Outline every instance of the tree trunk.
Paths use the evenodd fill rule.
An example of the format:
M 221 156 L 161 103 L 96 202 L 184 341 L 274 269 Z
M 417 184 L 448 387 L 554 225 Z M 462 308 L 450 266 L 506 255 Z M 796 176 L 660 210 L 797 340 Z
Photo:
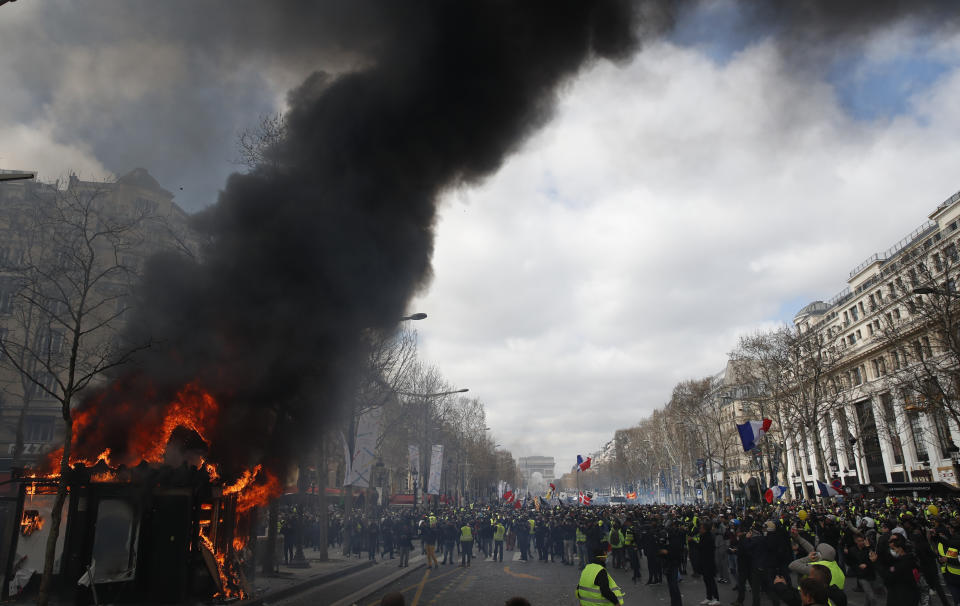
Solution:
M 351 553 L 351 544 L 353 540 L 353 528 L 350 522 L 352 515 L 353 496 L 352 491 L 352 486 L 343 486 L 344 515 L 343 544 L 343 554 L 349 556 Z
M 263 558 L 262 572 L 267 575 L 274 574 L 276 565 L 276 553 L 279 518 L 279 500 L 275 499 L 270 502 L 268 509 L 267 538 L 266 552 Z
M 47 538 L 42 577 L 37 599 L 37 606 L 47 606 L 49 602 L 55 556 L 62 518 L 62 511 L 67 495 L 67 482 L 70 469 L 69 461 L 72 443 L 72 418 L 67 418 L 65 422 L 65 433 L 63 447 L 63 452 L 60 463 L 60 477 L 58 482 L 56 498 L 51 513 L 50 532 Z
M 327 475 L 328 475 L 325 442 L 323 438 L 323 434 L 321 431 L 319 439 L 319 460 L 317 465 L 318 477 L 319 509 L 319 560 L 323 562 L 328 561 L 329 557 L 328 548 L 329 537 L 328 536 L 328 508 L 326 499 Z

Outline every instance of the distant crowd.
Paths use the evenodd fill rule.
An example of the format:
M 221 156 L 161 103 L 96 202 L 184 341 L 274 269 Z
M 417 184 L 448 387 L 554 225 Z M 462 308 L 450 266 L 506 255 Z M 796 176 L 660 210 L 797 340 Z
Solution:
M 410 552 L 418 548 L 427 558 L 427 566 L 469 566 L 475 550 L 478 556 L 503 561 L 504 551 L 519 552 L 519 559 L 570 566 L 584 572 L 579 587 L 581 604 L 623 603 L 612 577 L 630 575 L 630 583 L 668 584 L 672 606 L 681 605 L 678 582 L 686 577 L 701 579 L 704 587 L 703 605 L 719 605 L 718 584 L 731 583 L 738 594 L 734 606 L 744 604 L 748 589 L 753 606 L 759 606 L 765 598 L 773 604 L 846 606 L 848 592 L 862 592 L 865 606 L 917 606 L 935 596 L 943 606 L 960 606 L 960 500 L 889 499 L 822 503 L 805 502 L 735 508 L 725 505 L 631 505 L 516 509 L 511 505 L 440 506 L 428 509 L 387 510 L 372 514 L 331 509 L 326 535 L 329 549 L 342 548 L 359 558 L 396 560 L 398 566 L 408 566 Z M 287 559 L 293 558 L 293 546 L 318 547 L 323 536 L 317 515 L 290 509 L 284 512 L 281 525 Z M 599 563 L 607 574 L 600 579 L 610 579 L 609 591 L 586 600 L 589 566 Z

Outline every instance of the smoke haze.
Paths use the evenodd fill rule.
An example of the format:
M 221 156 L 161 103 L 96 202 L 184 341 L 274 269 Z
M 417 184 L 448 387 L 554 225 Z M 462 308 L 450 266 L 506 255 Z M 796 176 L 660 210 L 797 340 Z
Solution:
M 238 469 L 261 457 L 281 467 L 347 394 L 357 362 L 359 336 L 366 328 L 388 328 L 402 315 L 410 298 L 429 283 L 437 200 L 444 191 L 481 182 L 550 117 L 559 89 L 595 59 L 628 60 L 643 36 L 658 33 L 675 21 L 689 3 L 610 0 L 383 2 L 240 2 L 229 5 L 180 5 L 183 11 L 172 16 L 166 3 L 124 3 L 108 18 L 157 25 L 150 35 L 179 38 L 239 65 L 245 56 L 270 57 L 303 68 L 319 53 L 336 58 L 289 94 L 288 138 L 276 153 L 280 163 L 230 177 L 217 203 L 196 217 L 196 225 L 212 242 L 200 264 L 174 257 L 157 257 L 148 266 L 130 340 L 159 335 L 164 341 L 142 358 L 138 373 L 124 377 L 98 401 L 103 409 L 97 444 L 79 439 L 78 454 L 94 456 L 106 446 L 122 460 L 128 420 L 116 404 L 139 400 L 142 408 L 196 379 L 216 396 L 227 412 L 211 443 L 212 457 Z M 947 2 L 847 2 L 785 1 L 764 3 L 750 18 L 792 45 L 818 40 L 838 42 L 901 18 L 929 19 L 951 14 Z

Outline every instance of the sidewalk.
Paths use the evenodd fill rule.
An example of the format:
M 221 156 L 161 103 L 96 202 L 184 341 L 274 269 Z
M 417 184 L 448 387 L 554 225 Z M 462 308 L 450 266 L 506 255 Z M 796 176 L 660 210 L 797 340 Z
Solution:
M 278 573 L 271 575 L 258 574 L 253 583 L 253 594 L 238 604 L 246 606 L 260 606 L 274 603 L 304 591 L 369 568 L 382 568 L 384 577 L 391 578 L 415 570 L 426 560 L 416 549 L 410 558 L 410 565 L 401 572 L 396 570 L 399 559 L 389 559 L 370 562 L 365 553 L 361 558 L 344 556 L 340 548 L 328 550 L 328 561 L 322 563 L 319 559 L 319 552 L 311 549 L 304 549 L 304 555 L 310 564 L 310 568 L 297 568 L 281 564 Z

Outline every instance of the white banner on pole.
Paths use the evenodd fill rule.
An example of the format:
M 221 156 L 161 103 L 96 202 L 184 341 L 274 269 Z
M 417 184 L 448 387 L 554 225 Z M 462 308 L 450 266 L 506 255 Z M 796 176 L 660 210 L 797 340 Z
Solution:
M 435 495 L 439 494 L 441 476 L 443 459 L 443 444 L 432 445 L 428 490 L 428 494 Z
M 382 408 L 378 407 L 369 410 L 359 417 L 358 422 L 351 467 L 351 480 L 347 485 L 359 487 L 371 487 L 371 474 L 376 457 L 376 450 L 381 430 L 381 422 L 383 414 Z
M 411 474 L 415 476 L 419 474 L 420 462 L 419 447 L 416 445 L 409 445 L 408 450 L 408 467 Z

